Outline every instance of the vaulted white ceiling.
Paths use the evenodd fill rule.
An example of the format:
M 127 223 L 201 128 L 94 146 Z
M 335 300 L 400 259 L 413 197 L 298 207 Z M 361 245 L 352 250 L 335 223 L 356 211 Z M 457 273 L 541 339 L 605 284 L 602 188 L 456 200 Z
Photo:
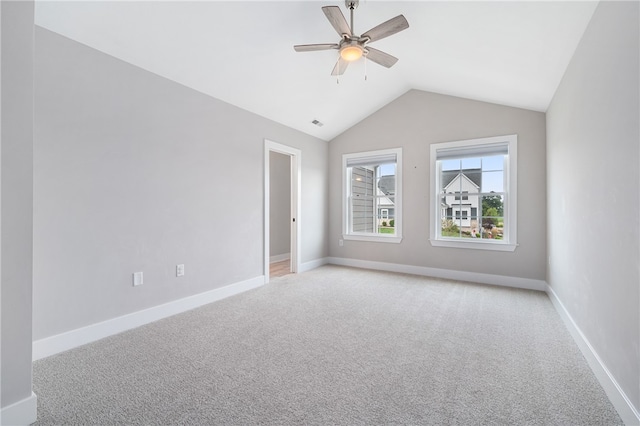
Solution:
M 361 61 L 351 65 L 339 82 L 329 75 L 339 54 L 336 50 L 298 53 L 293 50 L 293 44 L 338 43 L 339 37 L 322 12 L 321 5 L 339 5 L 349 19 L 343 1 L 170 1 L 88 1 L 62 2 L 41 0 L 36 3 L 36 24 L 147 70 L 252 112 L 325 140 L 330 140 L 410 89 L 418 89 L 540 111 L 546 110 L 598 2 L 526 2 L 388 1 L 362 0 L 355 14 L 355 33 L 359 34 L 399 14 L 404 14 L 410 25 L 409 29 L 370 45 L 400 58 L 390 70 L 368 61 Z M 321 127 L 311 124 L 314 118 L 325 124 Z

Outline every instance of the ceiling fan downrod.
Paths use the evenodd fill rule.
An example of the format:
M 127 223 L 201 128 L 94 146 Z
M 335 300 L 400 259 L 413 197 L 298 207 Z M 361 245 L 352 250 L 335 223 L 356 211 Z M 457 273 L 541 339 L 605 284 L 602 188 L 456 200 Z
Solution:
M 350 27 L 352 35 L 355 35 L 354 28 L 354 10 L 358 7 L 359 3 L 359 0 L 345 0 L 345 5 L 350 11 Z

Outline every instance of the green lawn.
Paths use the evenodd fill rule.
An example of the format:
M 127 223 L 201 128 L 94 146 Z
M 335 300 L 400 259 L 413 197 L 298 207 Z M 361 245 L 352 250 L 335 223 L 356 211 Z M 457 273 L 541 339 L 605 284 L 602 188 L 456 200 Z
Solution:
M 443 237 L 459 237 L 460 235 L 460 233 L 459 232 L 449 231 L 442 230 L 441 233 Z
M 453 231 L 445 230 L 441 230 L 441 235 L 444 237 L 450 237 L 469 238 L 473 238 L 469 232 L 464 232 L 462 233 Z M 497 234 L 493 239 L 500 240 L 504 239 L 502 234 Z M 491 237 L 487 237 L 486 233 L 483 239 L 491 239 Z M 480 238 L 479 236 L 475 238 Z
M 395 232 L 395 228 L 391 227 L 379 227 L 379 233 L 390 234 L 394 234 Z

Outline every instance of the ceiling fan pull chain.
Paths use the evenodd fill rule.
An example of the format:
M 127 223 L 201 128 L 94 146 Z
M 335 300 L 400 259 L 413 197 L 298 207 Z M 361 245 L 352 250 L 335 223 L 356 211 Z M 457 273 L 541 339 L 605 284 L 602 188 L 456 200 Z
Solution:
M 365 54 L 364 59 L 364 80 L 367 81 L 367 58 Z

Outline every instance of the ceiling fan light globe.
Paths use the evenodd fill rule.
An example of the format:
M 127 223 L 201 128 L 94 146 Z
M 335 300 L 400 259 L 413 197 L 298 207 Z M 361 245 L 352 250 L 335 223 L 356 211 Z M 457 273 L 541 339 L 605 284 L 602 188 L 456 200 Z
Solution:
M 343 59 L 350 62 L 357 60 L 361 58 L 363 54 L 363 48 L 357 45 L 350 45 L 344 47 L 340 50 L 340 54 Z

